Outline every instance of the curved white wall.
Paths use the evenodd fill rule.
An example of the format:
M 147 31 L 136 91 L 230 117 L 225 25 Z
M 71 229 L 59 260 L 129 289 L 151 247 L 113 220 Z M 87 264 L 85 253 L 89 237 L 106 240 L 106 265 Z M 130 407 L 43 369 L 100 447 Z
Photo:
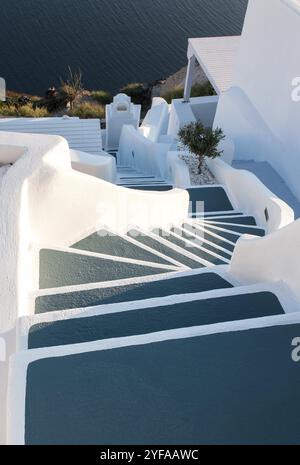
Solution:
M 35 288 L 36 268 L 33 256 L 35 244 L 45 244 L 49 246 L 69 245 L 78 239 L 104 225 L 118 232 L 126 232 L 130 227 L 138 225 L 146 230 L 156 226 L 163 227 L 181 223 L 188 213 L 188 192 L 175 189 L 166 193 L 138 191 L 124 188 L 76 171 L 72 169 L 69 148 L 67 143 L 62 137 L 4 133 L 0 133 L 0 144 L 9 145 L 12 140 L 15 146 L 27 147 L 27 151 L 7 172 L 1 180 L 0 187 L 0 259 L 2 271 L 0 275 L 0 332 L 11 326 L 18 315 L 27 313 L 28 293 Z
M 180 152 L 176 151 L 169 151 L 167 155 L 166 170 L 165 176 L 174 187 L 181 188 L 186 188 L 191 186 L 191 181 L 190 176 L 189 169 L 185 161 L 179 158 Z
M 294 212 L 288 205 L 274 194 L 252 173 L 248 171 L 235 169 L 221 159 L 206 160 L 208 165 L 218 182 L 226 187 L 237 210 L 247 214 L 253 215 L 256 219 L 258 225 L 266 230 L 267 234 L 284 227 L 294 221 Z
M 299 2 L 292 0 L 249 0 L 249 4 L 244 27 L 232 88 L 220 98 L 214 125 L 222 127 L 227 135 L 234 140 L 236 149 L 235 159 L 252 159 L 260 161 L 268 161 L 284 178 L 297 197 L 300 199 L 300 133 L 299 129 L 300 109 L 300 101 L 293 100 L 292 96 L 293 88 L 292 83 L 295 77 L 300 77 L 299 56 L 300 30 L 300 9 Z
M 137 130 L 131 126 L 127 125 L 124 125 L 121 134 L 118 155 L 118 164 L 121 165 L 131 167 L 141 173 L 145 173 L 153 175 L 157 177 L 164 177 L 166 166 L 167 153 L 172 144 L 172 141 L 165 142 L 153 142 L 142 134 L 142 132 Z
M 13 164 L 17 160 L 25 153 L 26 153 L 27 149 L 26 147 L 22 147 L 18 146 L 1 144 L 0 147 L 0 166 L 2 165 L 9 164 Z
M 169 106 L 167 102 L 163 98 L 159 97 L 153 97 L 151 109 L 147 113 L 139 129 L 142 135 L 147 138 L 153 142 L 158 142 L 161 135 L 167 134 L 168 125 L 169 121 Z
M 244 236 L 240 238 L 235 249 L 230 266 L 230 272 L 236 279 L 244 284 L 251 284 L 259 282 L 284 282 L 290 290 L 292 295 L 299 304 L 300 294 L 300 220 L 299 220 L 263 238 L 255 238 L 252 236 Z
M 101 179 L 111 182 L 116 182 L 117 175 L 116 162 L 115 158 L 107 153 L 103 152 L 98 155 L 94 155 L 84 152 L 70 149 L 71 162 L 72 168 L 78 171 L 95 177 Z

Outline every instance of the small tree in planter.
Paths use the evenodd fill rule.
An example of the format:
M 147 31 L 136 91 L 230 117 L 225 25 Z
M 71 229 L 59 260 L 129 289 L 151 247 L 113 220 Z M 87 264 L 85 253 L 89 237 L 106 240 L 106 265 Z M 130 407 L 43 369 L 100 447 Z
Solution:
M 195 154 L 198 160 L 199 164 L 199 174 L 201 174 L 202 169 L 205 158 L 209 158 L 213 159 L 220 156 L 223 152 L 218 149 L 218 146 L 221 141 L 225 139 L 225 136 L 222 129 L 218 128 L 214 129 L 210 128 L 207 128 L 199 121 L 195 122 L 192 122 L 181 128 L 178 134 L 179 138 L 183 145 L 187 147 L 191 153 Z

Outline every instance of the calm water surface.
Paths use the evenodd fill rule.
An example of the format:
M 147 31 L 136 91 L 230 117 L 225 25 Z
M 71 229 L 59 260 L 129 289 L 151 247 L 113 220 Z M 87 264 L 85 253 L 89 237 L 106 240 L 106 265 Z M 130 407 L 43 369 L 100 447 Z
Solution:
M 248 0 L 0 0 L 0 75 L 6 78 L 8 88 L 29 93 L 43 93 L 50 83 L 59 84 L 59 78 L 65 76 L 68 64 L 74 69 L 80 67 L 83 73 L 85 86 L 90 89 L 103 88 L 115 91 L 127 82 L 137 81 L 150 82 L 177 71 L 186 61 L 187 38 L 214 35 L 233 35 L 241 32 Z

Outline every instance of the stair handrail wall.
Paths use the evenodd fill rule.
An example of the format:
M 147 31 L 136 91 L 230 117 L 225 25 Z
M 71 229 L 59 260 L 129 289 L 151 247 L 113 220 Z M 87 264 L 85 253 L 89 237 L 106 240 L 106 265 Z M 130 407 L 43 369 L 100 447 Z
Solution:
M 155 143 L 159 141 L 160 136 L 167 134 L 168 127 L 169 121 L 169 106 L 167 102 L 163 98 L 159 97 L 154 97 L 152 101 L 152 105 L 150 110 L 147 113 L 139 129 L 139 131 L 142 135 L 150 140 Z
M 30 281 L 31 272 L 28 258 L 30 254 L 30 236 L 29 185 L 35 184 L 34 179 L 38 175 L 40 185 L 46 177 L 53 175 L 50 166 L 50 162 L 55 152 L 62 156 L 56 157 L 56 164 L 62 168 L 71 169 L 70 160 L 63 154 L 68 152 L 67 142 L 59 137 L 22 134 L 0 132 L 0 145 L 9 145 L 13 142 L 14 147 L 23 147 L 27 149 L 1 179 L 0 190 L 0 216 L 1 220 L 0 249 L 0 256 L 2 267 L 2 272 L 0 277 L 1 301 L 0 324 L 0 332 L 13 326 L 15 320 L 18 313 L 18 308 L 22 306 L 23 290 Z
M 259 226 L 265 229 L 268 234 L 275 231 L 293 222 L 295 218 L 292 208 L 268 189 L 254 174 L 246 170 L 237 170 L 221 159 L 214 159 L 207 162 L 210 169 L 219 183 L 225 185 L 235 205 L 235 208 L 243 212 L 254 216 Z
M 159 177 L 163 177 L 165 170 L 167 153 L 171 146 L 171 142 L 167 143 L 159 142 L 153 142 L 149 139 L 145 137 L 142 133 L 131 126 L 127 125 L 124 125 L 121 134 L 118 155 L 118 165 L 131 167 L 140 172 Z
M 116 232 L 127 232 L 131 227 L 139 226 L 146 231 L 154 227 L 169 227 L 175 224 L 180 224 L 187 215 L 189 200 L 187 192 L 177 189 L 167 192 L 149 192 L 127 189 L 79 172 L 72 169 L 69 147 L 65 139 L 57 136 L 0 133 L 0 144 L 8 145 L 13 141 L 13 146 L 27 147 L 27 152 L 18 159 L 2 178 L 0 186 L 0 213 L 1 217 L 0 246 L 0 257 L 3 271 L 0 276 L 1 303 L 0 312 L 0 332 L 13 327 L 16 318 L 30 312 L 28 294 L 37 288 L 38 264 L 36 245 L 43 244 L 50 246 L 68 246 L 87 233 L 97 231 L 97 227 L 106 226 Z
M 191 181 L 189 169 L 187 165 L 184 160 L 180 159 L 180 151 L 170 151 L 167 153 L 166 170 L 166 177 L 171 184 L 175 187 L 184 189 L 191 186 Z
M 10 356 L 15 353 L 16 347 L 16 332 L 14 328 L 0 334 L 0 399 L 0 413 L 1 411 L 0 420 L 0 445 L 4 445 L 7 444 L 7 397 L 8 389 L 9 367 Z
M 240 282 L 244 284 L 252 284 L 260 282 L 283 282 L 288 286 L 290 297 L 299 302 L 298 312 L 300 305 L 300 219 L 262 238 L 257 238 L 247 235 L 242 236 L 237 243 L 231 262 L 229 271 L 231 275 Z

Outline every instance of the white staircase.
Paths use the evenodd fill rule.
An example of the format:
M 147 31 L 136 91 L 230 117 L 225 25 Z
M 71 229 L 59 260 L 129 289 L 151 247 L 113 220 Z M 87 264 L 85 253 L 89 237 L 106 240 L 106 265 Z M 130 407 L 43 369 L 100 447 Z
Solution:
M 148 175 L 142 172 L 137 171 L 133 168 L 125 166 L 118 166 L 117 171 L 117 184 L 125 187 L 146 189 L 157 188 L 158 191 L 159 188 L 167 190 L 173 187 L 165 180 L 154 175 Z
M 30 294 L 29 311 L 19 318 L 9 337 L 11 355 L 2 371 L 8 381 L 6 423 L 6 443 L 13 444 L 216 444 L 268 443 L 271 437 L 274 443 L 295 443 L 299 437 L 299 370 L 292 364 L 289 350 L 292 339 L 300 328 L 299 309 L 284 282 L 242 282 L 232 273 L 231 266 L 238 240 L 245 234 L 254 236 L 256 243 L 264 242 L 265 230 L 258 226 L 256 218 L 238 210 L 223 185 L 190 187 L 186 189 L 190 199 L 190 209 L 184 220 L 173 227 L 142 228 L 138 223 L 122 232 L 94 223 L 92 228 L 77 228 L 75 236 L 83 229 L 90 232 L 64 243 L 45 245 L 37 241 L 28 247 L 36 262 L 36 289 Z M 98 180 L 89 180 L 68 170 L 62 180 L 71 179 L 79 184 L 68 184 L 68 192 L 73 187 L 73 196 L 79 195 L 78 206 L 86 205 L 80 200 L 90 182 L 96 187 L 92 197 L 106 198 L 110 195 L 138 195 L 152 200 L 172 196 L 173 186 L 163 179 L 137 171 L 127 166 L 119 166 L 117 184 L 128 189 L 119 189 L 111 184 L 101 184 L 102 191 L 98 191 Z M 129 189 L 152 191 L 155 195 L 134 192 Z M 96 209 L 88 217 L 93 222 Z
M 254 217 L 235 211 L 223 187 L 189 189 L 191 201 L 207 200 L 208 209 L 200 215 L 191 208 L 190 216 L 180 227 L 164 230 L 144 231 L 138 227 L 122 234 L 106 229 L 97 230 L 68 247 L 46 248 L 35 246 L 39 257 L 39 288 L 32 296 L 33 315 L 19 319 L 16 336 L 17 351 L 11 362 L 9 390 L 12 399 L 10 405 L 12 419 L 9 435 L 10 443 L 41 444 L 117 444 L 123 438 L 126 443 L 183 443 L 244 442 L 242 409 L 250 405 L 248 415 L 258 402 L 261 411 L 255 417 L 260 427 L 249 426 L 247 436 L 249 443 L 272 432 L 284 441 L 289 440 L 280 426 L 281 421 L 294 422 L 294 413 L 273 409 L 274 400 L 265 395 L 271 385 L 277 403 L 283 384 L 274 391 L 274 384 L 279 382 L 277 370 L 271 370 L 266 378 L 262 377 L 254 391 L 250 384 L 255 374 L 268 369 L 266 357 L 262 355 L 264 338 L 273 342 L 278 327 L 285 336 L 290 332 L 286 323 L 300 321 L 287 297 L 285 286 L 267 284 L 242 285 L 231 278 L 228 266 L 238 239 L 245 233 L 263 237 L 265 232 L 257 226 Z M 117 184 L 131 188 L 159 190 L 173 188 L 163 180 L 137 172 L 127 167 L 119 167 Z M 228 408 L 234 418 L 230 432 L 221 427 L 228 415 Z M 268 411 L 273 423 L 264 425 L 262 421 Z M 214 420 L 210 425 L 207 405 L 214 413 Z M 294 391 L 289 393 L 295 401 L 297 395 Z M 243 376 L 235 377 L 238 369 Z

